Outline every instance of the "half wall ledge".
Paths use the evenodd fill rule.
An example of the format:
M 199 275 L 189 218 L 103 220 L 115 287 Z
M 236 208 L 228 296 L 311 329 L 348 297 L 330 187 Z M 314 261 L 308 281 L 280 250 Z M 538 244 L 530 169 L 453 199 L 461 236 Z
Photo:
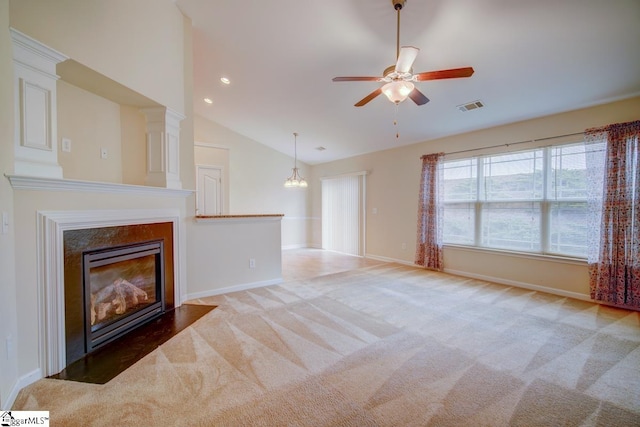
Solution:
M 280 221 L 284 216 L 284 214 L 231 214 L 227 215 L 196 215 L 195 218 L 196 222 L 209 222 L 213 223 L 218 222 L 231 222 L 235 221 L 239 222 L 260 221 Z

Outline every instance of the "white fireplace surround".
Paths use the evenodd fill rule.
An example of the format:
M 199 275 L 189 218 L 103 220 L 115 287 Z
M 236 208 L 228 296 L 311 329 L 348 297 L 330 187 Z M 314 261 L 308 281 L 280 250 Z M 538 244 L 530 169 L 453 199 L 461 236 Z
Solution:
M 63 239 L 64 231 L 104 227 L 169 222 L 173 223 L 174 289 L 174 298 L 176 308 L 182 303 L 181 272 L 183 252 L 180 247 L 181 237 L 180 211 L 176 209 L 142 209 L 140 210 L 98 210 L 76 211 L 39 211 L 37 218 L 38 276 L 38 298 L 39 358 L 43 376 L 49 376 L 58 373 L 66 367 L 65 344 L 64 245 Z

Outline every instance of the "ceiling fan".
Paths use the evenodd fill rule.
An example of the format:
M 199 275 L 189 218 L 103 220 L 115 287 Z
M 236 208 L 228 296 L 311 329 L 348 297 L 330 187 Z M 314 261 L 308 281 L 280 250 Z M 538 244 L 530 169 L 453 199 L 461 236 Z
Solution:
M 383 86 L 377 89 L 355 104 L 357 108 L 365 105 L 383 92 L 391 102 L 398 104 L 409 97 L 418 105 L 426 104 L 430 100 L 414 86 L 414 82 L 443 79 L 470 77 L 474 72 L 473 67 L 467 67 L 443 70 L 431 71 L 413 74 L 412 66 L 420 49 L 412 46 L 404 46 L 400 48 L 399 42 L 400 26 L 400 12 L 404 5 L 406 0 L 391 0 L 394 8 L 397 12 L 397 23 L 396 64 L 386 68 L 383 73 L 383 77 L 336 77 L 331 80 L 335 82 L 356 81 L 370 81 L 385 82 Z

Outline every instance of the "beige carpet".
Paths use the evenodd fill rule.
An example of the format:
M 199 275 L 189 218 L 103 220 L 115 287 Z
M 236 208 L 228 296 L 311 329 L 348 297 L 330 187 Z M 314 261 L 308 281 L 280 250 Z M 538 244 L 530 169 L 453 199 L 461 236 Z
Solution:
M 52 426 L 409 426 L 640 426 L 640 313 L 393 264 L 383 264 L 330 275 L 199 300 L 220 306 L 104 386 L 49 379 L 41 380 L 21 391 L 13 409 L 49 410 Z

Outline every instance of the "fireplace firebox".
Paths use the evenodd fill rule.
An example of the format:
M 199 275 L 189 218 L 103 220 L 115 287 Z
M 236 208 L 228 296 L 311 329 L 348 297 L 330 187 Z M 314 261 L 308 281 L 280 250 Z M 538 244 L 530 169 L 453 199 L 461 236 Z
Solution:
M 84 309 L 86 351 L 89 352 L 109 342 L 145 322 L 163 313 L 165 309 L 164 298 L 164 252 L 162 240 L 119 246 L 84 252 L 83 257 Z

